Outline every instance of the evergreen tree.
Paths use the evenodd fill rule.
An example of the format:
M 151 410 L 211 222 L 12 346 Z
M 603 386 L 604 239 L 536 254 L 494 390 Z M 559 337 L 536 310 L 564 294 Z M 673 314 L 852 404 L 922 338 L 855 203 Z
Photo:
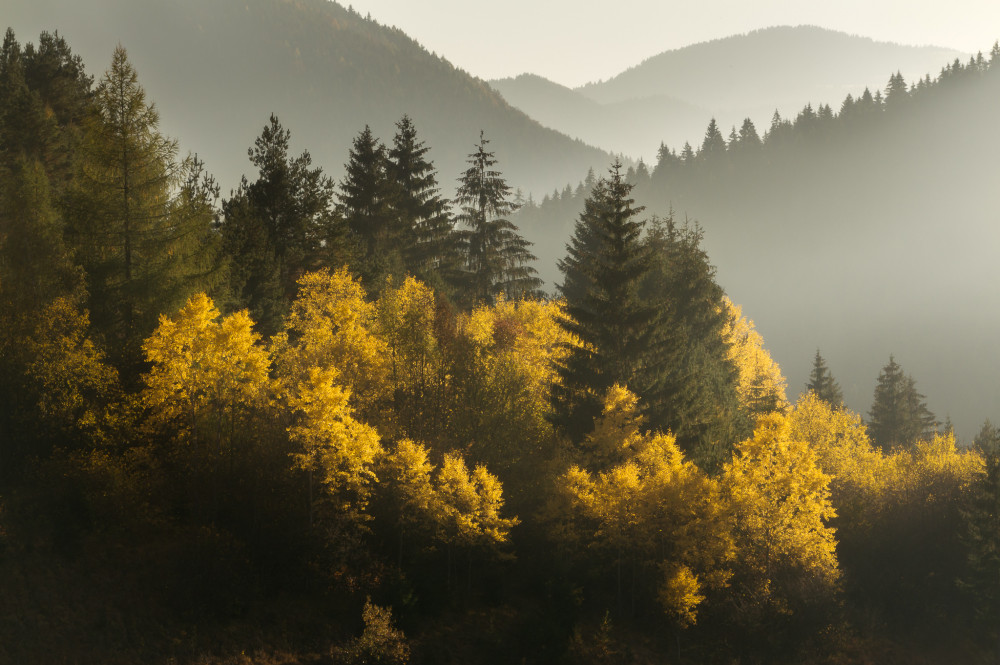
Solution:
M 655 330 L 656 310 L 640 297 L 639 286 L 651 268 L 650 249 L 642 244 L 641 235 L 645 223 L 635 219 L 645 208 L 635 206 L 630 194 L 633 186 L 625 181 L 620 161 L 615 161 L 608 176 L 596 184 L 578 220 L 565 257 L 558 263 L 565 280 L 559 288 L 566 301 L 566 316 L 560 324 L 581 341 L 579 345 L 571 346 L 565 359 L 558 367 L 561 380 L 552 387 L 556 422 L 575 441 L 580 441 L 590 430 L 601 409 L 601 399 L 614 384 L 627 386 L 641 397 L 650 389 L 648 378 L 639 373 L 648 367 Z
M 0 162 L 11 167 L 21 157 L 41 160 L 54 140 L 56 129 L 54 120 L 47 117 L 38 96 L 30 89 L 26 80 L 21 48 L 12 29 L 7 28 L 0 53 Z
M 230 260 L 230 280 L 233 297 L 238 307 L 248 307 L 262 334 L 273 334 L 280 326 L 280 322 L 297 290 L 297 281 L 304 273 L 329 264 L 342 265 L 350 255 L 343 224 L 333 211 L 334 184 L 319 167 L 313 168 L 311 157 L 307 151 L 294 158 L 289 153 L 290 131 L 283 127 L 273 114 L 248 153 L 251 162 L 258 170 L 258 178 L 252 183 L 244 177 L 239 188 L 230 200 L 224 202 L 222 232 L 225 251 Z
M 664 219 L 653 218 L 644 244 L 650 255 L 650 268 L 640 284 L 640 296 L 657 311 L 656 328 L 653 345 L 657 360 L 649 368 L 645 397 L 651 426 L 674 433 L 680 444 L 704 466 L 713 467 L 729 458 L 729 446 L 750 433 L 750 423 L 741 409 L 738 392 L 739 376 L 724 335 L 729 323 L 724 291 L 715 280 L 715 270 L 701 244 L 703 233 L 697 225 L 678 225 L 671 216 Z
M 502 292 L 509 298 L 517 298 L 536 293 L 541 284 L 531 263 L 537 258 L 528 250 L 532 244 L 520 235 L 517 227 L 507 219 L 515 211 L 510 199 L 510 188 L 499 171 L 495 169 L 497 162 L 493 153 L 485 148 L 489 142 L 481 131 L 479 144 L 467 160 L 469 167 L 461 177 L 456 199 L 461 211 L 458 219 L 469 228 L 465 234 L 470 304 L 486 302 L 492 304 Z
M 705 160 L 713 160 L 726 153 L 726 142 L 719 128 L 715 118 L 712 118 L 706 130 L 706 133 L 699 153 L 699 157 Z
M 403 276 L 406 272 L 403 247 L 415 244 L 412 229 L 407 227 L 407 219 L 396 211 L 396 188 L 389 175 L 389 161 L 386 149 L 366 125 L 354 140 L 345 169 L 346 173 L 341 183 L 338 209 L 354 237 L 359 241 L 362 251 L 361 269 L 362 279 L 368 291 L 374 293 L 381 289 L 387 275 Z
M 927 408 L 923 395 L 917 392 L 914 379 L 904 373 L 891 354 L 889 362 L 880 373 L 875 390 L 868 426 L 873 443 L 887 451 L 913 445 L 919 440 L 929 438 L 934 432 L 935 418 Z
M 968 510 L 964 513 L 966 532 L 963 539 L 968 552 L 968 572 L 959 583 L 972 597 L 977 618 L 988 637 L 992 639 L 1000 657 L 1000 632 L 997 628 L 1000 615 L 1000 535 L 1000 431 L 987 420 L 974 440 L 974 447 L 982 456 L 985 463 L 985 472 L 977 478 L 971 489 L 971 499 Z
M 186 213 L 176 195 L 182 171 L 176 161 L 177 143 L 158 131 L 159 114 L 146 97 L 124 48 L 117 47 L 110 66 L 95 91 L 95 111 L 87 118 L 80 172 L 69 208 L 72 212 L 68 235 L 86 272 L 92 325 L 103 334 L 110 354 L 128 381 L 135 381 L 143 364 L 141 342 L 155 326 L 159 313 L 172 310 L 202 285 L 192 278 L 200 274 L 200 252 L 191 239 L 206 236 L 212 221 L 209 216 Z
M 407 271 L 421 280 L 438 288 L 447 290 L 458 279 L 461 263 L 459 236 L 455 233 L 454 224 L 448 213 L 448 201 L 441 197 L 434 165 L 424 157 L 429 149 L 422 141 L 418 141 L 413 121 L 406 115 L 396 124 L 397 130 L 392 147 L 388 153 L 388 175 L 395 188 L 395 212 L 399 216 L 403 245 L 402 249 Z
M 815 393 L 817 397 L 827 402 L 830 406 L 835 408 L 843 404 L 843 396 L 840 387 L 829 371 L 823 358 L 817 348 L 809 381 L 806 385 L 806 391 Z

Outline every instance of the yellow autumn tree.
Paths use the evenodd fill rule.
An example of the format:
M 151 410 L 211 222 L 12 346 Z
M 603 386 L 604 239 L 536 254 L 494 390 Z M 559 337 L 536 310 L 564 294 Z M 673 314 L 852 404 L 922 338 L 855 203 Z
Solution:
M 107 443 L 114 430 L 121 426 L 122 414 L 117 414 L 113 404 L 121 398 L 117 371 L 105 362 L 105 356 L 88 337 L 89 317 L 68 298 L 56 298 L 40 312 L 31 336 L 21 341 L 24 357 L 29 359 L 25 370 L 26 384 L 37 410 L 33 431 L 44 438 L 58 440 L 63 444 L 73 441 L 89 444 Z M 18 445 L 12 440 L 7 446 Z
M 752 321 L 743 316 L 741 307 L 724 296 L 723 305 L 726 311 L 726 323 L 722 334 L 729 348 L 728 358 L 738 370 L 737 392 L 743 407 L 754 417 L 774 411 L 786 411 L 789 405 L 785 393 L 787 383 L 778 365 L 763 346 L 763 338 L 757 331 Z
M 484 463 L 501 475 L 509 485 L 516 484 L 515 495 L 521 495 L 530 487 L 537 489 L 544 462 L 554 456 L 555 436 L 549 419 L 551 386 L 556 379 L 553 361 L 564 354 L 569 338 L 557 323 L 559 303 L 499 299 L 494 306 L 480 306 L 457 321 L 456 339 L 452 345 L 449 368 L 450 377 L 448 408 L 450 414 L 448 428 L 452 446 L 465 448 L 472 460 Z
M 435 333 L 436 300 L 433 290 L 410 276 L 396 289 L 388 283 L 376 305 L 375 323 L 378 336 L 385 343 L 387 351 L 388 381 L 392 410 L 397 425 L 402 428 L 401 435 L 425 439 L 441 429 L 443 423 L 441 403 L 441 394 L 446 378 L 443 370 L 442 355 Z M 387 414 L 382 413 L 385 428 L 389 429 Z
M 818 467 L 815 453 L 805 441 L 793 439 L 788 417 L 776 413 L 759 418 L 753 437 L 738 444 L 732 461 L 725 467 L 722 480 L 734 516 L 735 534 L 739 558 L 736 606 L 744 610 L 744 619 L 758 620 L 761 612 L 790 612 L 796 605 L 827 599 L 835 589 L 839 576 L 834 529 L 827 524 L 836 514 L 830 496 L 830 477 Z
M 289 314 L 284 331 L 274 337 L 272 346 L 276 364 L 277 388 L 280 395 L 285 396 L 294 391 L 298 383 L 309 380 L 311 369 L 337 368 L 339 384 L 350 389 L 351 404 L 362 411 L 369 409 L 386 390 L 387 350 L 385 342 L 375 335 L 375 309 L 373 304 L 366 302 L 364 288 L 343 268 L 333 272 L 322 270 L 305 274 L 298 282 L 299 292 Z
M 159 325 L 142 346 L 151 368 L 144 378 L 146 386 L 141 398 L 158 420 L 175 429 L 178 438 L 194 446 L 214 445 L 216 452 L 233 452 L 235 442 L 254 430 L 249 423 L 271 399 L 269 379 L 270 358 L 253 329 L 253 323 L 245 310 L 223 317 L 204 293 L 192 297 L 174 317 L 160 316 Z
M 349 401 L 350 391 L 337 383 L 338 375 L 337 369 L 311 367 L 305 377 L 286 398 L 294 422 L 288 429 L 289 436 L 296 449 L 292 456 L 295 467 L 307 471 L 310 481 L 310 503 L 325 508 L 324 517 L 339 530 L 345 527 L 356 527 L 368 520 L 367 508 L 375 482 L 375 463 L 384 452 L 377 432 L 369 426 L 354 419 Z M 313 480 L 318 480 L 323 490 L 321 496 L 312 496 Z
M 640 433 L 643 422 L 635 396 L 617 384 L 605 396 L 603 413 L 588 441 L 599 468 L 605 469 L 595 474 L 574 465 L 557 479 L 555 501 L 548 517 L 554 522 L 554 534 L 569 546 L 567 553 L 582 548 L 613 565 L 615 594 L 620 603 L 627 597 L 634 603 L 657 599 L 665 612 L 682 627 L 693 623 L 708 591 L 726 586 L 733 549 L 725 503 L 720 499 L 719 484 L 685 459 L 672 435 Z M 660 582 L 652 587 L 641 581 L 651 576 Z M 655 591 L 655 598 L 644 592 Z

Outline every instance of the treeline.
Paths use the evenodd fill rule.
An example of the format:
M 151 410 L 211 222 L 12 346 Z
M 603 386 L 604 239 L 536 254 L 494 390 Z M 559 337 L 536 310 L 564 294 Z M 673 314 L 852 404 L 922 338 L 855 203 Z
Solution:
M 528 246 L 511 223 L 512 198 L 482 135 L 454 198 L 455 220 L 412 124 L 404 117 L 389 148 L 365 129 L 357 136 L 340 186 L 288 148 L 289 133 L 273 116 L 248 154 L 258 172 L 224 200 L 197 157 L 179 161 L 121 48 L 96 86 L 62 38 L 47 34 L 22 48 L 8 30 L 0 62 L 0 414 L 0 578 L 0 661 L 99 662 L 407 662 L 732 662 L 831 662 L 824 654 L 910 654 L 944 643 L 976 658 L 996 630 L 1000 434 L 987 425 L 973 450 L 958 450 L 951 434 L 935 432 L 913 384 L 892 361 L 886 369 L 886 395 L 870 429 L 838 403 L 835 383 L 818 353 L 812 390 L 793 405 L 759 334 L 718 285 L 698 228 L 644 214 L 619 163 L 591 186 L 563 260 L 561 300 L 539 298 Z M 922 425 L 882 434 L 897 401 Z
M 762 131 L 747 117 L 739 128 L 732 126 L 727 132 L 711 119 L 699 144 L 686 143 L 680 148 L 660 144 L 656 163 L 651 169 L 641 160 L 627 170 L 626 179 L 636 187 L 636 199 L 659 209 L 681 207 L 710 195 L 736 198 L 755 185 L 762 171 L 770 178 L 772 171 L 793 168 L 827 148 L 846 143 L 866 142 L 892 126 L 907 125 L 916 115 L 925 114 L 937 103 L 945 103 L 955 89 L 972 87 L 983 77 L 995 78 L 1000 50 L 1000 44 L 994 46 L 987 57 L 980 53 L 964 63 L 957 59 L 943 67 L 936 79 L 928 75 L 910 84 L 898 72 L 890 76 L 884 90 L 865 90 L 856 97 L 848 94 L 837 111 L 827 104 L 807 105 L 793 118 L 783 118 L 776 110 L 769 126 Z M 595 180 L 592 173 L 574 188 L 570 185 L 546 195 L 539 201 L 528 199 L 519 219 L 525 226 L 545 223 L 578 213 Z

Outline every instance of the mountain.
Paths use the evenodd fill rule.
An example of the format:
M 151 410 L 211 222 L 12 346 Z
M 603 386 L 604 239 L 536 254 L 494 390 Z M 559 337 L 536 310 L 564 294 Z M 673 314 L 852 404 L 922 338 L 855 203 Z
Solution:
M 315 161 L 334 177 L 341 177 L 352 138 L 367 124 L 385 141 L 391 141 L 395 123 L 405 113 L 413 118 L 420 137 L 429 147 L 447 197 L 483 129 L 498 157 L 501 170 L 513 188 L 539 192 L 582 178 L 590 166 L 604 168 L 611 156 L 544 127 L 511 106 L 489 86 L 428 51 L 398 29 L 386 27 L 328 0 L 91 0 L 11 0 L 5 3 L 3 19 L 23 42 L 36 40 L 41 30 L 60 32 L 97 78 L 105 70 L 117 42 L 125 46 L 147 92 L 161 112 L 161 129 L 181 140 L 182 149 L 197 151 L 228 192 L 251 167 L 245 155 L 273 111 L 292 133 L 293 150 L 308 149 Z
M 795 114 L 805 103 L 838 105 L 847 94 L 857 94 L 868 86 L 874 92 L 884 87 L 889 74 L 899 71 L 909 80 L 938 72 L 957 57 L 966 60 L 969 55 L 945 48 L 902 46 L 811 26 L 782 26 L 700 43 L 658 54 L 610 79 L 576 88 L 575 92 L 600 106 L 577 101 L 571 103 L 567 93 L 540 83 L 536 76 L 491 82 L 509 102 L 550 127 L 615 152 L 625 152 L 636 158 L 654 159 L 661 142 L 678 149 L 686 140 L 697 145 L 710 118 L 714 116 L 725 133 L 748 117 L 763 128 L 777 109 L 782 115 Z
M 600 103 L 579 92 L 532 74 L 524 74 L 517 77 L 488 81 L 490 85 L 502 94 L 511 105 L 523 111 L 542 124 L 592 145 L 631 156 L 652 158 L 660 139 L 672 144 L 680 137 L 698 136 L 712 112 L 706 108 L 664 95 L 649 96 L 610 103 Z
M 636 177 L 635 197 L 650 216 L 674 210 L 677 219 L 697 219 L 704 231 L 704 245 L 717 269 L 719 282 L 753 320 L 788 378 L 791 396 L 803 390 L 817 346 L 842 387 L 847 405 L 861 414 L 868 412 L 878 372 L 891 355 L 915 378 L 931 409 L 942 422 L 950 416 L 958 434 L 968 443 L 985 418 L 998 419 L 1000 350 L 995 339 L 1000 326 L 1000 266 L 995 257 L 1000 241 L 1000 200 L 995 193 L 1000 177 L 1000 124 L 1000 47 L 990 57 L 967 64 L 949 64 L 935 82 L 921 81 L 912 92 L 897 81 L 896 91 L 879 101 L 855 91 L 840 113 L 819 114 L 811 106 L 789 116 L 792 120 L 758 129 L 765 141 L 726 146 L 721 153 L 700 153 L 686 160 L 667 153 L 645 178 Z M 526 210 L 517 223 L 550 228 L 569 224 L 582 207 L 582 196 Z

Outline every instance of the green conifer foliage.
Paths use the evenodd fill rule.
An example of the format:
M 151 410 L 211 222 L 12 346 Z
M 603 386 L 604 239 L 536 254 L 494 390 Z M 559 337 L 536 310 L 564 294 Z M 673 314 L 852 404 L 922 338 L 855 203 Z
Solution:
M 469 304 L 485 303 L 492 304 L 502 292 L 510 300 L 536 293 L 542 281 L 536 277 L 536 270 L 529 264 L 537 258 L 529 250 L 531 243 L 520 235 L 517 227 L 507 219 L 515 210 L 509 185 L 496 168 L 497 161 L 493 152 L 487 150 L 488 141 L 481 131 L 479 144 L 467 160 L 469 167 L 461 177 L 456 199 L 461 211 L 458 219 L 469 228 L 464 234 L 467 260 Z
M 350 257 L 343 225 L 333 211 L 334 183 L 317 167 L 312 167 L 312 158 L 306 150 L 296 158 L 289 154 L 290 131 L 284 128 L 276 116 L 272 115 L 248 153 L 251 162 L 258 170 L 258 177 L 253 183 L 244 178 L 233 198 L 223 203 L 222 235 L 225 251 L 230 261 L 230 279 L 232 294 L 239 307 L 248 307 L 262 334 L 272 334 L 280 328 L 280 322 L 297 290 L 297 279 L 307 272 L 327 265 L 341 266 Z
M 441 197 L 434 165 L 425 157 L 430 148 L 418 139 L 413 121 L 405 115 L 396 125 L 397 129 L 392 146 L 388 152 L 388 175 L 395 189 L 395 213 L 399 219 L 403 256 L 407 273 L 439 289 L 452 290 L 462 265 L 459 238 L 454 229 L 454 223 L 448 212 L 448 201 Z
M 117 47 L 110 67 L 101 79 L 95 93 L 95 110 L 87 119 L 79 172 L 70 204 L 69 237 L 86 272 L 93 326 L 103 333 L 109 352 L 128 382 L 135 380 L 142 365 L 141 341 L 153 328 L 161 311 L 171 311 L 202 285 L 191 279 L 200 272 L 201 248 L 191 241 L 194 237 L 206 238 L 212 223 L 211 215 L 189 214 L 178 194 L 182 171 L 177 161 L 177 142 L 159 133 L 159 115 L 153 104 L 149 102 L 123 47 Z
M 817 349 L 809 381 L 806 385 L 806 392 L 811 391 L 833 408 L 843 405 L 843 395 L 838 383 L 834 379 L 818 349 Z
M 934 415 L 927 408 L 923 395 L 917 392 L 914 378 L 905 374 L 891 354 L 889 362 L 880 373 L 874 393 L 873 403 L 869 416 L 868 427 L 872 442 L 886 451 L 915 445 L 917 441 L 929 438 L 934 433 L 935 423 Z
M 395 209 L 397 190 L 389 176 L 389 161 L 385 147 L 366 125 L 354 140 L 345 166 L 346 174 L 340 184 L 339 211 L 351 232 L 360 244 L 363 257 L 361 263 L 362 281 L 370 293 L 377 293 L 384 284 L 386 275 L 402 276 L 406 271 L 402 248 L 412 243 L 409 231 Z
M 558 263 L 565 279 L 559 289 L 566 300 L 566 317 L 560 324 L 582 342 L 574 346 L 559 367 L 561 381 L 552 388 L 556 422 L 577 442 L 592 429 L 594 420 L 600 413 L 602 396 L 615 384 L 626 385 L 642 397 L 648 385 L 647 377 L 639 375 L 640 370 L 646 370 L 655 332 L 656 310 L 640 297 L 639 286 L 651 269 L 651 254 L 640 238 L 645 222 L 635 219 L 643 211 L 630 196 L 632 186 L 625 181 L 621 163 L 616 161 L 609 171 L 609 176 L 596 184 L 578 220 L 565 257 Z

